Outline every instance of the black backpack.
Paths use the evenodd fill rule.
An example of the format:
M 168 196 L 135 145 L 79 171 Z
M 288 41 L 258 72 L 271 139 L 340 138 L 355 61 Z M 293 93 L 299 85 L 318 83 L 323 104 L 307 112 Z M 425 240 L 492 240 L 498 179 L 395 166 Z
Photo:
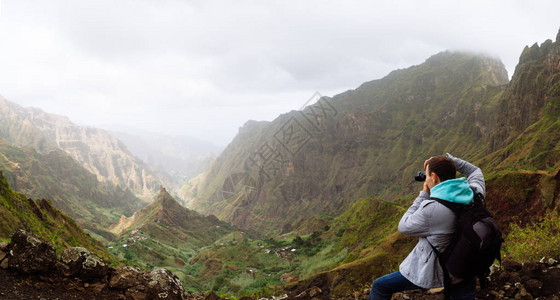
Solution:
M 440 252 L 432 245 L 433 250 L 436 254 L 444 272 L 444 277 L 445 297 L 449 300 L 449 290 L 455 287 L 452 283 L 450 275 L 464 280 L 456 285 L 471 283 L 473 278 L 478 277 L 482 288 L 486 287 L 486 279 L 490 272 L 490 267 L 496 259 L 501 263 L 500 248 L 503 241 L 501 232 L 496 221 L 484 205 L 484 196 L 480 193 L 476 193 L 470 205 L 465 205 L 454 203 L 440 199 L 432 198 L 453 211 L 457 217 L 456 222 L 456 230 L 450 243 L 444 251 Z

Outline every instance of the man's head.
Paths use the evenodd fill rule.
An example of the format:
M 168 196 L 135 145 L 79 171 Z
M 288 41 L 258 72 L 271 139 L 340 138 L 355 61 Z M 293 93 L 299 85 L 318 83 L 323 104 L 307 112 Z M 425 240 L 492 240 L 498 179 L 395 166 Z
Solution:
M 453 160 L 448 157 L 444 156 L 437 156 L 429 159 L 426 163 L 426 182 L 430 189 L 441 182 L 451 179 L 456 179 L 456 169 Z

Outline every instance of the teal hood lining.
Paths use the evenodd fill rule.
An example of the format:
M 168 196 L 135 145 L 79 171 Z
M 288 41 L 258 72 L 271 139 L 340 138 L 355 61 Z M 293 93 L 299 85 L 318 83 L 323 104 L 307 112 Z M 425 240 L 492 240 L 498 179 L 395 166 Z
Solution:
M 468 183 L 463 176 L 462 178 L 452 179 L 442 182 L 432 188 L 431 193 L 431 197 L 440 199 L 448 201 L 453 203 L 466 204 L 471 204 L 473 197 L 473 192 Z

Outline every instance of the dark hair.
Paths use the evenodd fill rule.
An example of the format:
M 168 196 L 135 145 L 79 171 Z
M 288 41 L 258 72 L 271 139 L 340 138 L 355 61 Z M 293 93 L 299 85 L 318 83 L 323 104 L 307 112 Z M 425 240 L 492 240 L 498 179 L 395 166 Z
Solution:
M 455 165 L 452 159 L 448 157 L 444 156 L 437 156 L 429 159 L 427 163 L 429 167 L 429 171 L 431 176 L 431 173 L 436 173 L 442 182 L 447 180 L 456 178 L 456 170 Z

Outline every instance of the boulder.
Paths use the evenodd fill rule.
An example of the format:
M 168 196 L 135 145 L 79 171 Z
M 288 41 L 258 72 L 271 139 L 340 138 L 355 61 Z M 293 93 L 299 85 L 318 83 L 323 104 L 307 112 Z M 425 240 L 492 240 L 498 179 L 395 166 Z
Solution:
M 184 292 L 185 292 L 181 282 L 180 282 L 179 278 L 168 270 L 164 269 L 157 269 L 143 276 L 146 281 L 147 293 L 149 299 L 183 299 Z
M 73 247 L 67 249 L 62 252 L 61 259 L 69 268 L 68 271 L 67 276 L 78 276 L 82 279 L 87 281 L 102 278 L 108 274 L 108 266 L 104 261 L 84 248 L 80 247 Z
M 45 273 L 55 265 L 57 261 L 56 253 L 54 247 L 50 244 L 38 238 L 33 236 L 22 230 L 18 230 L 12 237 L 12 241 L 9 246 L 9 268 L 13 269 L 21 273 L 28 274 Z
M 509 272 L 516 272 L 521 270 L 523 266 L 519 263 L 511 260 L 505 260 L 502 262 L 502 266 L 504 269 L 505 270 Z
M 109 280 L 109 286 L 114 289 L 122 290 L 126 290 L 130 288 L 138 286 L 143 284 L 142 279 L 143 281 L 143 272 L 140 271 L 140 269 L 128 266 L 120 267 L 113 270 L 110 275 Z

